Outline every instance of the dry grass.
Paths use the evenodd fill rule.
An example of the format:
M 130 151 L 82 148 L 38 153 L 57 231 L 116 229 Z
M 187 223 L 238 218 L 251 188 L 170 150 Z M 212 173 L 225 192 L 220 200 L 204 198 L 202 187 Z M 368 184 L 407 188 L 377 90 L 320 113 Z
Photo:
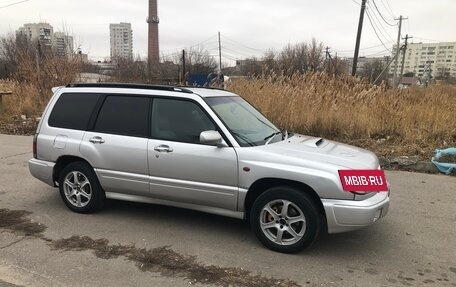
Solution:
M 296 132 L 329 138 L 370 148 L 382 155 L 421 155 L 428 158 L 434 149 L 456 145 L 456 127 L 454 123 L 456 112 L 456 86 L 434 85 L 427 88 L 415 88 L 399 90 L 388 89 L 384 86 L 373 86 L 358 79 L 347 76 L 336 78 L 323 73 L 309 73 L 290 77 L 276 76 L 265 76 L 254 79 L 243 79 L 232 82 L 229 89 L 243 96 L 281 127 Z
M 32 116 L 41 115 L 47 103 L 52 95 L 51 88 L 56 86 L 68 84 L 75 81 L 80 73 L 81 67 L 81 63 L 78 57 L 60 57 L 55 55 L 52 50 L 45 48 L 39 48 L 36 42 L 20 41 L 12 35 L 4 37 L 0 37 L 0 55 L 5 63 L 11 66 L 10 80 L 0 80 L 0 90 L 5 90 L 12 91 L 13 94 L 4 97 L 4 112 L 8 115 L 17 115 L 24 114 L 28 116 Z
M 321 73 L 310 73 L 291 77 L 275 76 L 265 76 L 253 79 L 242 79 L 233 81 L 228 88 L 243 96 L 257 107 L 280 127 L 299 133 L 324 137 L 368 148 L 383 156 L 400 155 L 417 155 L 424 159 L 429 159 L 433 154 L 433 149 L 456 146 L 456 126 L 454 122 L 456 111 L 456 86 L 444 85 L 434 85 L 427 88 L 415 88 L 399 90 L 389 89 L 383 86 L 374 86 L 349 76 L 334 77 Z M 4 96 L 4 107 L 6 116 L 25 114 L 29 116 L 40 116 L 51 95 L 50 89 L 40 90 L 38 86 L 29 82 L 11 81 L 0 81 L 0 90 L 12 90 L 14 95 Z M 70 69 L 68 80 L 75 75 L 75 69 Z
M 37 85 L 24 82 L 22 83 L 12 80 L 0 80 L 0 90 L 5 91 L 13 91 L 12 95 L 3 96 L 3 103 L 4 113 L 7 115 L 16 115 L 39 116 L 43 111 L 52 94 L 51 90 L 47 91 L 41 92 Z

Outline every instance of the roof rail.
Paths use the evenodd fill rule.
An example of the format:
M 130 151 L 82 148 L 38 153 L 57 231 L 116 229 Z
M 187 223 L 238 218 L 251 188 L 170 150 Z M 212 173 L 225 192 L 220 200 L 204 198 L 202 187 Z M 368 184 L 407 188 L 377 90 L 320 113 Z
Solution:
M 157 90 L 166 91 L 171 91 L 187 93 L 193 93 L 192 91 L 183 87 L 170 86 L 166 85 L 157 85 L 145 84 L 123 83 L 73 83 L 66 86 L 67 87 L 71 87 L 78 88 L 76 87 L 95 88 L 117 88 L 138 89 Z
M 184 88 L 200 88 L 205 89 L 216 90 L 227 91 L 223 88 L 211 86 L 200 86 L 194 85 L 196 86 L 184 85 L 179 85 L 175 87 Z

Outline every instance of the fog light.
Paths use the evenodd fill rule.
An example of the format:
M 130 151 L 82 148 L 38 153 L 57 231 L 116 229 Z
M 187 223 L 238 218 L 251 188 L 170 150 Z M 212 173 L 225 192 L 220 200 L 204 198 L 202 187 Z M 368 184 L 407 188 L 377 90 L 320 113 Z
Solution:
M 376 222 L 381 216 L 382 212 L 382 208 L 378 210 L 377 210 L 374 217 L 373 222 Z

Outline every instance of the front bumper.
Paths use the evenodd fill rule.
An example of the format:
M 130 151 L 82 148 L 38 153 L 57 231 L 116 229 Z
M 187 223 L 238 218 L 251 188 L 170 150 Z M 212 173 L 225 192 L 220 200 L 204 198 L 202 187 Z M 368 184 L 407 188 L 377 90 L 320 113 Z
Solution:
M 366 200 L 358 201 L 325 199 L 321 199 L 326 213 L 328 233 L 340 233 L 354 230 L 371 225 L 387 214 L 389 206 L 389 192 L 380 192 Z
M 44 182 L 49 185 L 54 187 L 55 185 L 54 181 L 53 180 L 53 172 L 55 164 L 54 162 L 44 161 L 36 159 L 30 159 L 28 163 L 29 163 L 29 169 L 31 174 L 36 178 Z

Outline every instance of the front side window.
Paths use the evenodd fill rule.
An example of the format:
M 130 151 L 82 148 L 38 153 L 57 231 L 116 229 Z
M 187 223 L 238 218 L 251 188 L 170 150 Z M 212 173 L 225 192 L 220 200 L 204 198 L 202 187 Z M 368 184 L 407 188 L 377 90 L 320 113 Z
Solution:
M 235 96 L 231 96 L 227 97 L 210 97 L 205 99 L 206 101 L 224 123 L 241 146 L 253 146 L 265 144 L 270 139 L 275 142 L 282 139 L 278 134 L 280 134 L 280 130 L 251 105 L 241 97 Z
M 108 133 L 120 135 L 139 137 L 148 137 L 148 125 L 149 103 L 150 99 L 145 97 L 123 96 L 108 96 L 105 100 L 98 116 L 94 129 L 95 132 Z
M 213 130 L 217 130 L 213 123 L 203 110 L 195 103 L 188 101 L 158 98 L 153 101 L 151 133 L 153 138 L 156 139 L 188 143 L 199 144 L 200 142 L 200 133 L 204 131 Z
M 99 98 L 100 95 L 83 93 L 79 94 L 75 93 L 64 93 L 59 98 L 54 106 L 49 118 L 48 123 L 51 127 L 80 130 L 86 130 L 89 121 L 94 108 Z

